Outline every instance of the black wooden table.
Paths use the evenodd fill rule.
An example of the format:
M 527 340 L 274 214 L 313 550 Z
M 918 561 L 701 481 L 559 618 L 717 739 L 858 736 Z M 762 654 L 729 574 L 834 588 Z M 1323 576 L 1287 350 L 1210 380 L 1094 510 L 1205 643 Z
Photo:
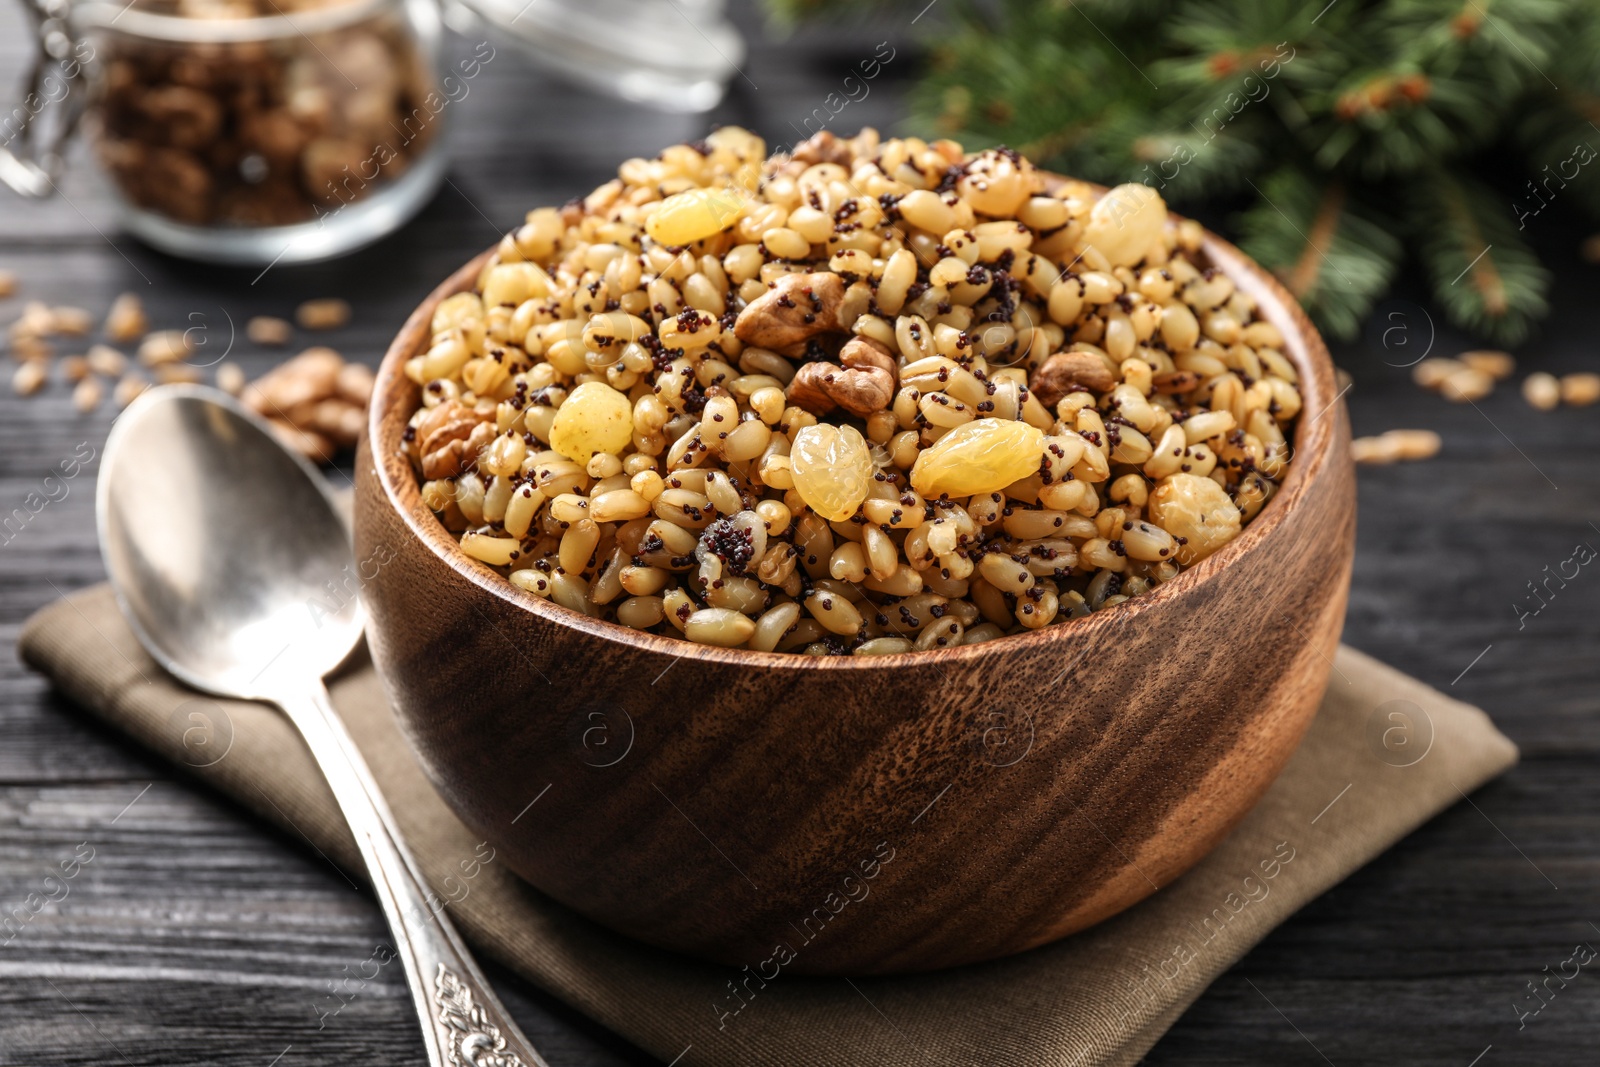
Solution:
M 1358 556 L 1345 640 L 1487 710 L 1525 753 L 1521 766 L 1441 816 L 1284 925 L 1205 994 L 1148 1057 L 1159 1064 L 1594 1064 L 1600 1032 L 1600 976 L 1585 974 L 1533 1001 L 1528 986 L 1557 970 L 1579 942 L 1600 942 L 1600 577 L 1585 569 L 1535 616 L 1518 619 L 1528 588 L 1585 542 L 1600 547 L 1600 408 L 1536 414 L 1509 388 L 1474 406 L 1449 404 L 1413 387 L 1404 368 L 1433 333 L 1420 307 L 1396 303 L 1372 342 L 1340 347 L 1338 358 L 1356 380 L 1348 400 L 1358 434 L 1402 426 L 1439 430 L 1445 450 L 1432 462 L 1361 471 Z M 330 986 L 386 936 L 375 904 L 314 855 L 148 757 L 53 694 L 11 651 L 23 620 L 41 605 L 103 576 L 93 531 L 93 471 L 52 487 L 44 481 L 63 459 L 101 449 L 114 408 L 79 416 L 59 383 L 29 401 L 0 395 L 0 515 L 47 487 L 52 500 L 0 549 L 0 913 L 19 907 L 62 862 L 89 855 L 61 899 L 0 940 L 0 1064 L 388 1064 L 421 1062 L 421 1043 L 398 974 L 379 976 L 337 1015 L 319 1022 Z M 0 265 L 21 275 L 23 296 L 103 311 L 119 291 L 139 293 L 158 327 L 202 327 L 217 345 L 252 314 L 285 314 L 306 297 L 344 295 L 355 307 L 354 322 L 328 340 L 351 357 L 374 362 L 410 308 L 443 276 L 539 204 L 558 203 L 606 179 L 618 160 L 703 134 L 706 120 L 668 117 L 610 103 L 541 78 L 504 46 L 456 109 L 456 161 L 441 194 L 406 231 L 340 263 L 257 273 L 196 266 L 157 255 L 116 231 L 103 186 L 78 159 L 61 199 L 35 206 L 0 193 Z M 714 121 L 748 124 L 780 142 L 887 36 L 900 48 L 884 72 L 835 122 L 893 127 L 913 55 L 902 28 L 850 27 L 776 41 L 742 12 L 754 51 Z M 1525 369 L 1595 369 L 1598 271 L 1575 258 L 1579 223 L 1551 212 L 1538 235 L 1560 270 L 1553 319 L 1519 354 Z M 500 973 L 495 984 L 553 1067 L 646 1064 L 651 1059 L 527 985 Z M 12 85 L 27 55 L 15 10 L 0 6 L 0 84 Z M 277 358 L 239 338 L 232 355 L 254 374 Z M 1465 342 L 1440 330 L 1433 349 L 1449 355 Z M 0 303 L 0 323 L 14 317 L 21 297 Z

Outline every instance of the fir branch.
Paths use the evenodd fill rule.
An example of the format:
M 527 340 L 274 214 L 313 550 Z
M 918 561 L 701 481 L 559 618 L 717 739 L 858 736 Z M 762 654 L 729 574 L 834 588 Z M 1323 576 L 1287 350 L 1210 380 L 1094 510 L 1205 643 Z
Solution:
M 1600 165 L 1594 164 L 1600 152 L 1600 96 L 1569 89 L 1557 94 L 1548 94 L 1536 108 L 1529 108 L 1517 131 L 1518 140 L 1525 148 L 1527 178 L 1523 186 L 1517 190 L 1510 209 L 1520 231 L 1549 205 L 1568 196 L 1592 213 L 1600 216 Z
M 1305 72 L 1328 58 L 1329 50 L 1310 43 L 1336 37 L 1358 12 L 1359 4 L 1336 4 L 1317 21 L 1317 6 L 1298 0 L 1259 0 L 1255 3 L 1223 5 L 1211 0 L 1189 0 L 1173 15 L 1165 33 L 1177 55 L 1163 62 L 1159 81 L 1187 86 L 1216 88 L 1248 75 L 1262 64 L 1276 58 L 1285 70 L 1290 65 L 1283 62 L 1285 45 L 1294 62 L 1313 56 L 1297 69 Z M 1279 72 L 1275 69 L 1267 76 L 1274 79 Z
M 1262 200 L 1242 217 L 1243 249 L 1273 271 L 1328 333 L 1346 339 L 1355 336 L 1375 300 L 1387 289 L 1403 252 L 1400 244 L 1364 205 L 1354 202 L 1347 184 L 1340 180 L 1316 175 L 1302 167 L 1290 165 L 1267 177 L 1258 190 Z
M 1557 40 L 1579 0 L 1389 0 L 1369 6 L 1369 24 L 1361 35 L 1344 42 L 1346 48 L 1357 41 L 1364 47 L 1358 61 L 1333 87 L 1308 101 L 1308 108 L 1321 115 L 1308 144 L 1323 168 L 1348 168 L 1374 179 L 1426 170 L 1444 159 L 1483 148 L 1504 126 L 1505 122 L 1532 85 L 1546 86 Z
M 935 14 L 917 26 L 929 36 L 932 62 L 913 94 L 913 123 L 930 136 L 957 136 L 970 148 L 1009 143 L 1045 166 L 1104 183 L 1145 181 L 1178 206 L 1221 192 L 1250 190 L 1259 200 L 1243 217 L 1245 249 L 1285 278 L 1322 327 L 1349 337 L 1395 274 L 1403 254 L 1399 231 L 1418 252 L 1440 303 L 1452 321 L 1508 342 L 1522 336 L 1544 309 L 1549 277 L 1516 235 L 1533 206 L 1567 195 L 1600 213 L 1600 166 L 1587 168 L 1600 144 L 1600 3 L 1595 0 L 1341 0 L 1333 5 L 1299 0 L 940 0 Z M 1530 149 L 1534 183 L 1516 204 L 1453 176 L 1465 160 L 1510 130 Z M 925 10 L 927 0 L 766 0 L 778 12 Z M 1400 203 L 1407 206 L 1403 225 L 1387 212 Z
M 914 122 L 927 133 L 964 138 L 977 147 L 1006 142 L 1045 164 L 1084 163 L 1081 176 L 1092 177 L 1102 169 L 1095 163 L 1105 153 L 1098 140 L 1105 130 L 1118 128 L 1156 110 L 1155 89 L 1140 64 L 1149 62 L 1148 48 L 1112 45 L 1094 26 L 1114 33 L 1123 14 L 1088 11 L 1022 2 L 1008 3 L 1000 21 L 991 21 L 975 8 L 953 4 L 945 17 L 959 20 L 959 32 L 944 34 L 933 52 L 927 75 L 912 96 Z
M 1600 88 L 1600 6 L 1592 3 L 1576 3 L 1572 14 L 1561 34 L 1562 47 L 1557 50 L 1549 73 L 1561 91 L 1571 88 L 1592 93 Z
M 1537 214 L 1554 199 L 1571 196 L 1593 214 L 1600 215 L 1600 167 L 1591 166 L 1596 151 L 1600 151 L 1600 4 L 1582 5 L 1568 27 L 1568 46 L 1558 50 L 1549 74 L 1560 88 L 1531 94 L 1520 107 L 1515 129 L 1517 141 L 1525 150 L 1530 178 L 1517 193 L 1518 201 L 1513 211 L 1520 219 Z
M 1550 276 L 1518 235 L 1508 203 L 1475 181 L 1437 168 L 1412 188 L 1409 203 L 1410 238 L 1431 281 L 1434 298 L 1453 321 L 1506 345 L 1525 339 L 1533 321 L 1547 313 Z
M 1512 93 L 1554 63 L 1562 28 L 1568 25 L 1577 3 L 1573 0 L 1390 0 L 1384 7 L 1382 32 L 1394 52 L 1439 70 L 1468 66 L 1479 67 L 1499 89 Z
M 1470 73 L 1457 77 L 1437 77 L 1413 65 L 1404 63 L 1392 66 L 1368 66 L 1350 72 L 1329 91 L 1310 96 L 1306 106 L 1319 118 L 1306 132 L 1305 143 L 1322 169 L 1345 169 L 1372 180 L 1420 171 L 1443 159 L 1484 145 L 1494 134 L 1510 104 L 1488 79 Z

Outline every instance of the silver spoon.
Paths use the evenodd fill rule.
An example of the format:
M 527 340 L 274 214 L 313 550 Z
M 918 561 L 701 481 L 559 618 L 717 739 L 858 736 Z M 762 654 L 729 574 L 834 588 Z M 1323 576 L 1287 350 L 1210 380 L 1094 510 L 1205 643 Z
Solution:
M 431 1064 L 482 1067 L 546 1067 L 495 996 L 417 868 L 363 759 L 332 705 L 322 677 L 343 662 L 362 637 L 364 613 L 358 598 L 360 583 L 348 532 L 319 473 L 278 444 L 262 421 L 224 393 L 203 387 L 171 386 L 148 391 L 119 417 L 109 437 L 99 475 L 97 515 L 103 557 L 121 608 L 149 654 L 181 682 L 214 695 L 278 704 L 302 734 L 354 833 L 405 968 Z

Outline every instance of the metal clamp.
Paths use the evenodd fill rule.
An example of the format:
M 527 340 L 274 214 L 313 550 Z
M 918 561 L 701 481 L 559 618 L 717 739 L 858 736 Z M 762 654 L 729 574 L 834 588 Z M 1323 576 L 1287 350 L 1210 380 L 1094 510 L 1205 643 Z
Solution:
M 42 198 L 53 194 L 64 166 L 63 153 L 85 109 L 85 64 L 93 58 L 92 44 L 76 36 L 69 22 L 69 0 L 22 0 L 34 26 L 39 52 L 29 71 L 20 102 L 7 113 L 0 113 L 0 180 L 23 197 Z

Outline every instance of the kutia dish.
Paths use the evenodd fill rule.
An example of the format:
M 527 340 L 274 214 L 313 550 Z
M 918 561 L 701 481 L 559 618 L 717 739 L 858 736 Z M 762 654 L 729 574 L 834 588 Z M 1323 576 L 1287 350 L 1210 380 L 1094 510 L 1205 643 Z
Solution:
M 551 314 L 533 355 L 510 353 L 510 335 L 542 302 L 514 286 L 540 284 L 540 272 L 560 286 L 557 244 L 573 226 L 620 247 L 638 228 L 604 221 L 628 183 L 612 182 L 586 201 L 540 213 L 523 229 L 445 279 L 410 315 L 378 370 L 357 463 L 354 520 L 369 613 L 368 642 L 398 719 L 431 780 L 464 823 L 496 849 L 499 858 L 542 892 L 597 922 L 650 944 L 755 971 L 771 962 L 780 940 L 793 952 L 779 961 L 785 974 L 871 974 L 917 971 L 989 959 L 1049 942 L 1116 914 L 1188 870 L 1253 806 L 1287 761 L 1320 703 L 1344 613 L 1354 541 L 1354 467 L 1334 366 L 1311 324 L 1278 282 L 1219 237 L 1162 215 L 1158 227 L 1173 243 L 1163 270 L 1185 259 L 1201 274 L 1183 285 L 1243 295 L 1217 295 L 1219 304 L 1254 304 L 1255 316 L 1233 315 L 1262 376 L 1236 351 L 1254 382 L 1236 381 L 1246 394 L 1272 376 L 1294 388 L 1257 409 L 1233 413 L 1233 398 L 1218 406 L 1246 424 L 1224 435 L 1213 451 L 1251 446 L 1249 422 L 1270 418 L 1285 440 L 1281 447 L 1268 431 L 1254 473 L 1262 476 L 1262 506 L 1204 474 L 1238 513 L 1240 528 L 1177 573 L 1104 610 L 992 640 L 968 640 L 984 627 L 1017 629 L 1016 607 L 1040 602 L 1024 594 L 1005 601 L 1010 623 L 991 623 L 972 594 L 984 558 L 973 559 L 966 598 L 933 591 L 933 582 L 959 582 L 942 564 L 920 573 L 911 567 L 903 543 L 923 529 L 962 533 L 956 522 L 924 522 L 902 536 L 891 521 L 869 516 L 877 479 L 867 486 L 867 499 L 837 503 L 883 523 L 902 560 L 899 572 L 925 574 L 923 589 L 895 603 L 885 634 L 821 631 L 822 619 L 800 603 L 808 582 L 851 604 L 881 603 L 869 572 L 803 579 L 800 597 L 761 582 L 771 602 L 757 612 L 725 607 L 756 627 L 741 647 L 687 640 L 664 616 L 652 630 L 620 625 L 589 605 L 668 595 L 675 589 L 709 611 L 713 583 L 698 585 L 700 567 L 742 557 L 757 527 L 731 523 L 707 557 L 695 556 L 700 535 L 726 516 L 752 511 L 765 523 L 782 506 L 793 523 L 815 509 L 787 487 L 769 495 L 783 464 L 769 464 L 769 481 L 759 451 L 747 460 L 704 455 L 693 445 L 728 399 L 739 413 L 724 443 L 759 422 L 769 442 L 793 429 L 853 426 L 872 456 L 888 452 L 890 470 L 928 503 L 912 479 L 917 461 L 874 439 L 896 403 L 860 417 L 843 404 L 819 418 L 788 392 L 805 365 L 865 370 L 872 386 L 874 363 L 847 367 L 843 348 L 861 337 L 898 350 L 900 338 L 870 331 L 805 339 L 824 349 L 780 351 L 798 339 L 779 337 L 758 346 L 774 354 L 767 366 L 795 368 L 779 398 L 730 386 L 750 372 L 729 362 L 724 382 L 678 377 L 686 392 L 702 391 L 705 405 L 670 440 L 668 399 L 655 393 L 655 355 L 630 367 L 630 344 L 649 347 L 614 318 L 604 318 L 584 342 L 592 318 L 627 313 L 702 358 L 712 340 L 735 341 L 742 305 L 753 304 L 787 278 L 760 274 L 792 254 L 817 219 L 798 209 L 809 205 L 830 224 L 842 207 L 816 191 L 827 211 L 804 203 L 787 212 L 784 226 L 740 231 L 746 209 L 764 212 L 749 191 L 759 187 L 760 143 L 742 131 L 667 150 L 657 161 L 633 161 L 623 171 L 648 177 L 653 166 L 703 166 L 710 153 L 750 161 L 751 170 L 699 194 L 739 211 L 717 264 L 730 279 L 723 312 L 667 303 L 675 294 L 709 298 L 706 260 L 675 251 L 666 277 L 644 282 L 645 266 L 632 255 L 602 248 L 584 265 L 596 276 L 576 289 L 571 314 Z M 1098 417 L 1106 432 L 1120 426 L 1102 396 L 1170 410 L 1155 387 L 1161 323 L 1150 336 L 1150 397 L 1137 387 L 1141 295 L 1104 307 L 1105 332 L 1090 345 L 1107 350 L 1132 333 L 1136 345 L 1127 359 L 1099 364 L 1107 376 L 1134 371 L 1134 379 L 1063 390 L 1044 411 L 1050 427 L 1032 425 L 1026 414 L 1043 404 L 1029 363 L 1037 341 L 1057 355 L 1097 329 L 1079 311 L 1071 321 L 1086 328 L 1071 340 L 1055 319 L 1030 323 L 1037 336 L 1016 344 L 1020 361 L 985 372 L 997 390 L 972 399 L 981 404 L 995 397 L 1018 410 L 974 411 L 971 422 L 1013 414 L 1008 433 L 1063 437 L 1055 432 L 1062 405 L 1075 416 L 1070 431 L 1084 442 L 1076 467 L 1101 444 L 1079 434 L 1078 416 Z M 583 502 L 559 537 L 527 516 L 533 559 L 523 560 L 520 537 L 512 545 L 520 554 L 486 564 L 485 542 L 500 536 L 468 511 L 497 508 L 489 463 L 519 472 L 529 453 L 570 446 L 553 416 L 569 408 L 581 388 L 604 384 L 617 398 L 591 389 L 613 410 L 635 420 L 626 439 L 599 420 L 580 422 L 581 439 L 602 446 L 580 463 L 564 454 L 535 462 L 562 466 L 567 485 L 539 486 L 545 511 Z M 898 238 L 918 263 L 893 323 L 926 292 L 912 288 L 929 282 L 922 252 L 937 252 L 941 240 L 904 219 L 929 200 L 906 195 L 915 182 L 939 185 L 913 169 L 931 150 L 947 168 L 954 147 L 903 143 L 866 150 L 871 135 L 848 144 L 821 138 L 796 151 L 801 170 L 874 152 L 892 162 L 874 180 L 870 171 L 859 174 L 874 189 L 851 209 L 865 214 L 898 207 L 905 237 Z M 594 566 L 613 557 L 630 522 L 686 530 L 679 569 L 643 565 L 677 583 L 657 590 L 563 601 L 557 572 L 532 564 L 553 548 L 556 563 L 593 593 Z M 559 406 L 526 404 L 506 414 L 536 431 L 533 443 L 499 433 L 500 402 L 482 418 L 462 387 L 489 398 L 515 374 L 566 374 L 571 388 Z M 1026 273 L 1016 264 L 1048 252 L 1050 261 L 1082 278 L 1097 271 L 1122 286 L 1135 268 L 1052 247 L 1048 235 L 1001 267 L 1017 281 L 1017 307 L 1040 306 L 1049 318 L 1049 300 L 1028 296 Z M 1012 154 L 984 155 L 965 171 L 1041 184 L 1044 196 L 1065 205 L 1078 196 L 1090 216 L 1112 194 L 1050 174 L 1032 172 Z M 1148 479 L 1142 463 L 1110 462 L 1104 479 L 1038 477 L 1039 494 L 1076 482 L 1090 484 L 1100 505 L 1091 522 L 1118 508 L 1123 522 L 1151 522 L 1151 495 L 1120 498 L 1111 491 L 1127 473 Z M 647 521 L 607 513 L 608 491 L 594 491 L 607 478 L 619 479 L 609 491 L 645 494 L 632 486 L 647 459 L 662 480 Z M 817 626 L 802 642 L 763 648 L 762 616 L 791 597 L 795 627 Z M 858 524 L 820 514 L 814 524 L 832 540 L 826 563 L 859 544 L 865 571 L 867 535 L 849 536 Z M 646 297 L 672 315 L 657 315 L 653 307 L 624 305 L 631 288 L 618 288 L 616 308 L 607 275 L 636 262 Z M 1034 576 L 1034 588 L 1055 582 L 1058 614 L 1076 591 L 1092 609 L 1087 586 L 1097 575 Z M 1071 508 L 1037 508 L 1011 491 L 1012 514 L 984 528 L 974 547 L 1004 535 L 1006 518 L 1063 510 L 1074 518 L 1091 519 Z M 426 448 L 417 440 L 421 421 L 455 401 L 457 427 Z M 666 498 L 702 509 L 698 528 L 664 521 L 653 505 Z M 737 282 L 723 263 L 739 244 L 758 244 L 761 263 Z M 916 648 L 937 607 L 966 630 Z M 706 188 L 684 177 L 637 190 L 643 202 Z M 849 282 L 826 259 L 802 263 L 806 273 L 836 277 L 844 291 L 868 280 L 864 269 Z M 569 530 L 612 525 L 611 542 L 564 544 Z M 854 652 L 869 641 L 885 642 L 867 650 L 913 650 L 891 655 L 802 655 L 780 650 Z M 506 356 L 475 355 L 468 341 L 479 328 Z M 544 572 L 552 588 L 509 580 L 508 571 Z M 1234 367 L 1201 365 L 1226 394 Z M 1195 315 L 1197 331 L 1228 329 L 1227 317 Z M 880 273 L 868 304 L 895 306 Z M 435 324 L 460 331 L 460 346 L 437 345 Z M 969 517 L 974 495 L 944 491 Z M 665 411 L 638 421 L 636 407 L 661 401 Z M 590 367 L 588 353 L 617 352 L 616 360 Z M 762 486 L 759 500 L 716 498 Z M 741 589 L 749 575 L 727 574 L 722 589 Z M 1101 236 L 1099 255 L 1122 230 L 1114 224 Z M 964 545 L 954 536 L 941 554 L 957 559 Z M 1081 558 L 1093 536 L 1066 540 Z M 1100 608 L 1127 589 L 1104 588 Z M 433 456 L 431 472 L 418 475 L 417 460 Z M 1210 407 L 1173 425 L 1214 417 Z M 502 450 L 524 449 L 514 467 Z M 632 447 L 642 425 L 649 448 Z M 665 485 L 670 465 L 684 485 Z M 900 616 L 900 607 L 916 616 L 919 626 Z M 954 510 L 934 506 L 934 521 Z
M 767 158 L 760 137 L 733 127 L 621 166 L 618 177 L 561 209 L 535 209 L 484 264 L 473 290 L 452 295 L 433 311 L 429 346 L 404 364 L 421 397 L 404 441 L 428 505 L 469 554 L 523 590 L 585 615 L 704 644 L 826 655 L 902 653 L 977 643 L 1071 621 L 1146 594 L 1231 541 L 1279 490 L 1302 397 L 1279 329 L 1259 316 L 1255 301 L 1204 259 L 1200 226 L 1171 217 L 1153 189 L 1052 180 L 1007 149 L 968 155 L 955 143 L 816 136 L 791 154 Z

